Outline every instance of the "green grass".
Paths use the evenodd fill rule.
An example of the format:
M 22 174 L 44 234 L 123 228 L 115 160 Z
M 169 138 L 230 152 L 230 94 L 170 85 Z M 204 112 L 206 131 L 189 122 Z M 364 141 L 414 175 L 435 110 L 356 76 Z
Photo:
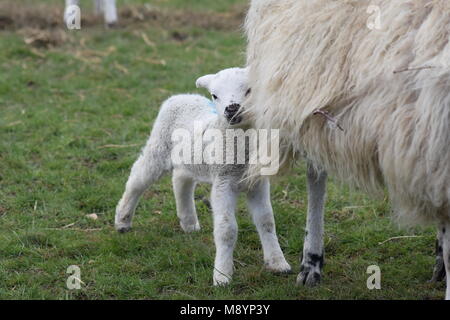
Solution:
M 228 30 L 199 28 L 196 24 L 163 28 L 143 22 L 106 32 L 101 25 L 67 33 L 68 41 L 50 49 L 35 49 L 24 43 L 22 31 L 0 31 L 0 298 L 5 299 L 442 299 L 444 294 L 444 284 L 429 284 L 434 257 L 434 233 L 433 229 L 402 231 L 389 221 L 389 205 L 329 182 L 326 212 L 325 241 L 326 262 L 322 285 L 316 288 L 296 287 L 295 281 L 304 234 L 306 199 L 304 167 L 300 166 L 293 173 L 274 182 L 272 196 L 281 246 L 296 273 L 285 276 L 274 275 L 264 270 L 258 236 L 241 200 L 238 211 L 239 237 L 235 255 L 236 270 L 231 286 L 216 289 L 211 285 L 214 254 L 211 211 L 199 200 L 197 204 L 202 230 L 194 234 L 183 234 L 178 224 L 170 181 L 168 176 L 150 189 L 142 199 L 135 218 L 133 232 L 118 235 L 113 228 L 114 210 L 123 190 L 130 168 L 146 139 L 161 102 L 172 94 L 197 91 L 194 84 L 196 77 L 244 62 L 245 41 L 237 26 Z M 197 10 L 210 14 L 227 11 L 239 4 L 244 8 L 246 1 L 155 0 L 150 3 L 158 7 Z M 380 266 L 382 273 L 382 290 L 368 291 L 366 268 L 373 264 Z M 66 268 L 77 264 L 81 269 L 82 290 L 66 289 Z M 379 243 L 391 237 L 412 234 L 421 236 Z M 196 192 L 199 197 L 208 195 L 208 187 L 200 186 Z M 183 42 L 173 36 L 174 32 L 182 32 L 188 36 Z M 151 47 L 143 40 L 142 32 L 156 45 Z M 86 218 L 92 212 L 100 217 L 95 221 Z M 152 63 L 164 59 L 165 65 Z M 130 0 L 129 5 L 144 3 Z M 120 145 L 124 148 L 114 148 L 107 145 Z

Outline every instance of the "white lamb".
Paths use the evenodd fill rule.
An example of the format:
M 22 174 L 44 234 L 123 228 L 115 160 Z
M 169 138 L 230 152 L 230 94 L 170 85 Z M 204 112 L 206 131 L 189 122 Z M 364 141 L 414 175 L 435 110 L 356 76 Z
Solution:
M 195 140 L 196 126 L 203 128 L 200 135 L 208 129 L 221 133 L 225 136 L 225 130 L 246 128 L 245 116 L 241 112 L 241 104 L 250 92 L 247 83 L 247 69 L 230 68 L 213 75 L 207 75 L 197 79 L 196 86 L 206 88 L 211 94 L 214 102 L 200 95 L 188 94 L 173 96 L 163 103 L 147 143 L 140 156 L 133 166 L 123 195 L 116 209 L 115 226 L 120 233 L 131 229 L 132 218 L 140 196 L 149 186 L 157 181 L 164 173 L 172 172 L 177 212 L 182 229 L 186 232 L 196 231 L 200 229 L 194 201 L 194 189 L 198 182 L 212 183 L 211 201 L 214 223 L 214 237 L 216 248 L 216 254 L 213 277 L 214 286 L 230 282 L 233 271 L 233 252 L 237 236 L 237 225 L 235 215 L 236 203 L 239 192 L 246 192 L 248 206 L 262 243 L 265 266 L 273 272 L 288 272 L 292 269 L 285 259 L 278 242 L 270 199 L 270 185 L 268 179 L 264 177 L 258 184 L 248 187 L 242 180 L 247 164 L 211 164 L 206 158 L 198 164 L 194 164 L 197 150 L 202 155 L 207 148 L 221 146 L 231 139 L 211 139 L 209 143 L 199 146 Z M 180 146 L 173 141 L 176 131 L 186 131 L 194 140 L 180 147 L 184 150 L 194 150 L 189 152 L 189 161 L 184 162 L 174 161 L 177 150 Z M 233 147 L 236 141 L 232 138 Z

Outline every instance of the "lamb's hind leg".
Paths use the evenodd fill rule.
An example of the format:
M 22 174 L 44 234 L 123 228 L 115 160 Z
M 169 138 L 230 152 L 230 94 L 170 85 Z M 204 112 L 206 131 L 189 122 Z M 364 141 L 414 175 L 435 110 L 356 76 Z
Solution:
M 317 285 L 321 279 L 321 273 L 324 261 L 323 238 L 323 225 L 324 207 L 326 188 L 326 183 L 327 175 L 325 171 L 317 172 L 312 164 L 308 164 L 307 180 L 308 190 L 308 203 L 307 222 L 306 233 L 303 250 L 303 255 L 300 273 L 297 278 L 297 283 L 302 285 L 313 286 Z
M 284 273 L 291 271 L 291 267 L 287 262 L 280 247 L 276 231 L 274 218 L 270 198 L 270 182 L 265 178 L 256 184 L 247 194 L 247 199 L 248 207 L 259 235 L 262 244 L 264 256 L 264 261 L 266 266 L 270 271 Z
M 443 242 L 444 236 L 443 231 L 443 227 L 438 227 L 438 232 L 436 242 L 436 260 L 435 265 L 433 271 L 433 275 L 431 281 L 432 282 L 437 282 L 445 280 L 446 274 L 443 253 Z
M 131 170 L 131 173 L 126 184 L 126 188 L 124 193 L 116 208 L 115 223 L 116 230 L 120 232 L 125 232 L 131 230 L 132 220 L 133 216 L 140 197 L 145 190 L 153 183 L 157 181 L 162 175 L 162 174 L 168 170 L 167 165 L 161 155 L 158 155 L 149 143 L 144 149 L 142 153 L 134 164 Z
M 450 222 L 446 221 L 448 222 L 442 224 L 443 246 L 443 255 L 446 272 L 446 300 L 450 300 Z
M 181 170 L 174 170 L 172 178 L 173 184 L 173 188 L 176 202 L 177 214 L 180 220 L 180 224 L 182 228 L 185 232 L 191 232 L 200 230 L 200 226 L 199 224 L 195 206 L 194 198 L 195 182 L 191 177 L 184 175 Z

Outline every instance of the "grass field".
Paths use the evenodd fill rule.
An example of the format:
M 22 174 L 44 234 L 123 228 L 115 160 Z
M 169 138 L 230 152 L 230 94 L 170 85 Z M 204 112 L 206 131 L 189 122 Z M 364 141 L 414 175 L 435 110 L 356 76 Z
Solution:
M 231 286 L 216 289 L 211 285 L 214 254 L 211 211 L 201 201 L 196 201 L 202 230 L 194 234 L 183 234 L 178 224 L 170 181 L 168 176 L 146 193 L 137 209 L 133 232 L 118 235 L 113 228 L 114 210 L 123 190 L 130 168 L 146 139 L 161 102 L 174 93 L 196 92 L 194 81 L 201 75 L 245 63 L 245 41 L 240 29 L 246 6 L 244 0 L 151 0 L 151 6 L 143 7 L 144 0 L 118 1 L 124 16 L 120 29 L 105 30 L 100 22 L 87 16 L 86 25 L 79 31 L 68 31 L 61 25 L 47 26 L 62 16 L 62 0 L 20 1 L 3 0 L 0 6 L 0 299 L 443 299 L 445 285 L 428 283 L 434 261 L 434 229 L 403 231 L 390 222 L 387 201 L 373 200 L 330 181 L 326 209 L 325 242 L 326 262 L 321 286 L 314 288 L 296 287 L 295 282 L 304 235 L 306 196 L 304 167 L 300 166 L 293 173 L 274 182 L 272 196 L 281 246 L 296 273 L 284 276 L 274 275 L 264 270 L 258 237 L 242 201 L 238 209 L 239 237 L 235 255 L 236 270 Z M 377 264 L 382 270 L 382 289 L 371 291 L 366 288 L 367 266 Z M 81 290 L 68 290 L 66 269 L 71 265 L 80 266 L 82 284 Z M 208 187 L 200 186 L 197 191 L 198 199 L 208 195 Z M 30 6 L 22 16 L 17 15 L 17 7 L 26 3 Z M 405 235 L 419 236 L 383 242 L 389 238 Z M 99 215 L 96 221 L 85 216 L 93 213 Z M 11 22 L 5 16 L 16 17 Z

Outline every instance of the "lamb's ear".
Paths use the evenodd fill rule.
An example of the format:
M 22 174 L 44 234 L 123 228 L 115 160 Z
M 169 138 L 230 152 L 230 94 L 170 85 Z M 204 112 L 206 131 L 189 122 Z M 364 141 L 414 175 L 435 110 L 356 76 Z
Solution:
M 196 87 L 199 88 L 205 88 L 209 90 L 209 86 L 212 80 L 215 75 L 209 74 L 211 75 L 206 75 L 201 77 L 197 79 L 196 83 Z

